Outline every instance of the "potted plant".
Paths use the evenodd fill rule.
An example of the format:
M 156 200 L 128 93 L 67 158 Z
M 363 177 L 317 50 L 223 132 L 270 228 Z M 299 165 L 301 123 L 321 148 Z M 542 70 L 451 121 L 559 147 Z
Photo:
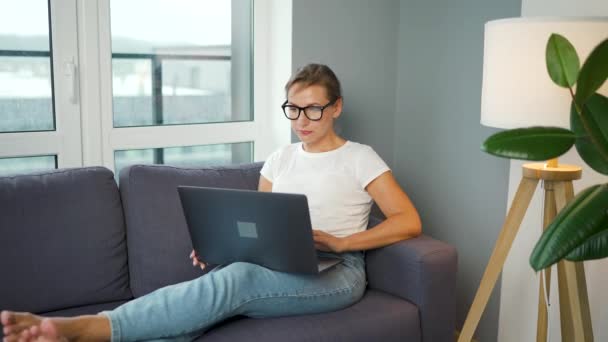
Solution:
M 548 72 L 555 85 L 568 89 L 572 98 L 570 116 L 570 129 L 554 127 L 533 127 L 512 129 L 492 135 L 482 144 L 482 150 L 493 155 L 505 158 L 532 160 L 548 160 L 562 155 L 574 145 L 585 163 L 601 174 L 608 175 L 608 98 L 596 92 L 608 78 L 608 38 L 599 44 L 591 53 L 581 67 L 578 55 L 572 44 L 563 36 L 553 33 L 547 42 L 546 51 L 546 63 Z M 578 193 L 558 214 L 542 235 L 535 247 L 530 258 L 530 265 L 537 271 L 545 268 L 561 260 L 580 261 L 608 257 L 608 183 L 592 185 Z M 576 85 L 576 91 L 572 88 Z

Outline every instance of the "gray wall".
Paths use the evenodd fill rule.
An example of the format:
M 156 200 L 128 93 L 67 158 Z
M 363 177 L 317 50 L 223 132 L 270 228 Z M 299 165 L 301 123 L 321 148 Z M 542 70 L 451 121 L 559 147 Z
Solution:
M 396 47 L 399 17 L 399 1 L 393 0 L 293 0 L 293 57 L 292 64 L 294 69 L 312 62 L 327 64 L 334 70 L 342 84 L 345 104 L 343 114 L 337 123 L 338 132 L 345 138 L 372 146 L 388 164 L 392 165 L 394 143 L 392 126 L 394 122 L 397 51 Z
M 332 66 L 343 83 L 346 104 L 344 117 L 339 124 L 344 137 L 373 146 L 392 168 L 396 177 L 419 209 L 425 233 L 455 245 L 459 252 L 458 307 L 457 328 L 461 327 L 473 298 L 505 215 L 509 162 L 481 153 L 479 147 L 484 138 L 495 131 L 479 125 L 483 46 L 483 23 L 494 18 L 520 16 L 521 0 L 468 0 L 456 2 L 445 0 L 379 0 L 330 0 L 294 0 L 293 37 L 293 68 L 311 62 L 321 62 Z M 475 335 L 481 341 L 495 341 L 497 336 L 499 288 L 497 286 Z
M 463 1 L 433 0 L 409 0 L 401 2 L 400 15 L 398 71 L 394 150 L 395 174 L 412 198 L 421 214 L 425 233 L 455 245 L 459 252 L 457 328 L 461 328 L 505 217 L 509 166 L 508 161 L 492 157 L 480 151 L 481 142 L 494 131 L 479 124 L 483 53 L 483 26 L 486 21 L 503 17 L 520 16 L 521 0 L 467 0 Z M 499 304 L 499 286 L 497 286 L 475 334 L 480 341 L 496 341 L 497 335 Z

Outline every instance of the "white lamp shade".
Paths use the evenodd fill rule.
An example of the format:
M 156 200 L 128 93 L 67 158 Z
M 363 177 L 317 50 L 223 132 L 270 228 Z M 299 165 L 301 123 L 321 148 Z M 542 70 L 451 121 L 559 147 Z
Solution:
M 502 19 L 488 22 L 485 26 L 484 53 L 481 111 L 481 123 L 486 126 L 508 129 L 512 128 L 532 126 L 553 126 L 569 128 L 570 106 L 572 98 L 567 88 L 558 87 L 551 79 L 547 71 L 545 52 L 548 39 L 552 33 L 557 33 L 567 38 L 576 49 L 582 66 L 586 58 L 599 43 L 608 38 L 608 17 L 600 18 L 529 18 Z M 608 96 L 608 81 L 597 92 Z

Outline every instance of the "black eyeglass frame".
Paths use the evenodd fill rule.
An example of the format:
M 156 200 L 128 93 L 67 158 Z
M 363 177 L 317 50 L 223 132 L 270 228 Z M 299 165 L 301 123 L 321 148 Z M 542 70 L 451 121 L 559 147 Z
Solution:
M 299 119 L 299 118 L 303 110 L 304 114 L 309 120 L 314 121 L 318 121 L 322 119 L 324 110 L 325 109 L 331 106 L 336 103 L 339 98 L 336 98 L 336 99 L 323 106 L 318 106 L 314 105 L 305 107 L 300 107 L 293 105 L 289 105 L 287 99 L 281 106 L 281 107 L 286 118 L 290 120 L 295 120 Z M 319 118 L 317 119 L 313 119 L 309 117 L 306 113 L 306 109 L 308 109 L 309 108 L 318 108 L 321 110 L 321 114 Z M 286 107 L 297 108 L 298 110 L 298 115 L 294 118 L 290 118 L 286 112 L 285 108 L 288 108 Z

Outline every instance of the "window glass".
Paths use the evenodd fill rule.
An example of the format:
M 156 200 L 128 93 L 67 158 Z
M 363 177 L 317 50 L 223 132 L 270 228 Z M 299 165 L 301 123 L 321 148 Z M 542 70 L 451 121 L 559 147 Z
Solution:
M 0 132 L 44 131 L 55 129 L 55 122 L 53 106 L 52 67 L 50 49 L 48 0 L 0 1 Z
M 0 158 L 0 176 L 12 175 L 17 174 L 34 172 L 48 170 L 57 168 L 57 161 L 56 156 L 52 155 L 47 156 L 22 157 L 6 158 Z
M 216 144 L 193 146 L 162 148 L 123 150 L 115 151 L 115 168 L 117 176 L 121 169 L 129 165 L 138 164 L 161 164 L 184 167 L 201 167 L 246 163 L 253 162 L 253 142 L 242 142 L 240 143 Z
M 232 20 L 234 16 L 251 18 L 251 0 L 232 1 L 222 0 L 207 1 L 193 0 L 113 0 L 111 5 L 112 59 L 114 127 L 245 121 L 252 121 L 251 90 L 251 55 L 251 21 Z M 137 25 L 133 25 L 133 15 L 138 17 Z

